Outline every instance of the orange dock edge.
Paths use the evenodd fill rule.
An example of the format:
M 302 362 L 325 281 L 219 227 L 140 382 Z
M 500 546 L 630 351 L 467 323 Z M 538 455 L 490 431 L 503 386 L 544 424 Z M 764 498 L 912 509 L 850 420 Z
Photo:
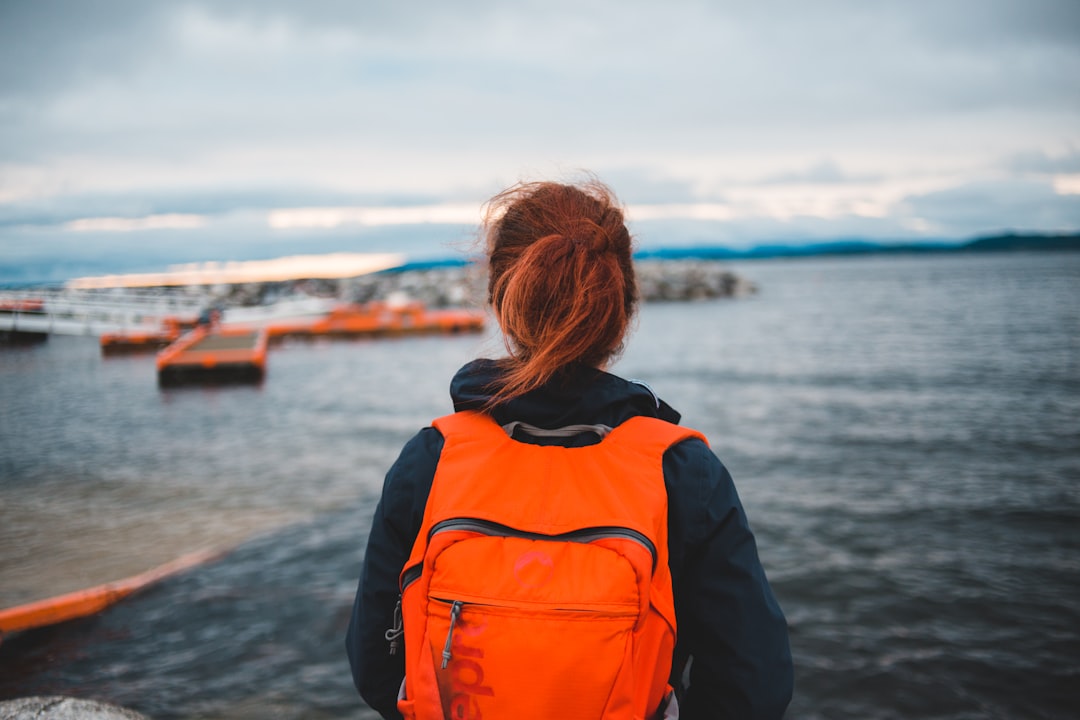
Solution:
M 160 329 L 155 331 L 103 333 L 99 340 L 103 355 L 112 355 L 143 352 L 155 352 L 164 348 L 179 339 L 183 332 L 194 328 L 196 324 L 194 320 L 185 321 L 173 316 L 163 318 Z
M 416 302 L 396 306 L 381 302 L 362 304 L 347 304 L 338 306 L 322 317 L 312 320 L 270 324 L 267 329 L 272 340 L 287 338 L 316 338 L 320 337 L 343 338 L 404 335 L 409 334 L 451 334 L 483 331 L 485 323 L 485 315 L 482 311 L 463 309 L 451 309 L 429 310 L 421 303 Z
M 44 312 L 44 300 L 34 298 L 32 299 L 17 299 L 4 301 L 0 301 L 0 312 L 21 313 L 32 313 L 39 314 Z
M 215 327 L 200 326 L 185 335 L 158 353 L 156 361 L 159 383 L 163 385 L 182 384 L 188 382 L 260 382 L 265 374 L 268 334 L 266 329 L 221 326 Z
M 206 549 L 186 554 L 174 560 L 133 576 L 117 581 L 34 602 L 0 610 L 0 643 L 8 634 L 55 624 L 94 614 L 164 578 L 219 558 L 225 553 L 221 550 Z

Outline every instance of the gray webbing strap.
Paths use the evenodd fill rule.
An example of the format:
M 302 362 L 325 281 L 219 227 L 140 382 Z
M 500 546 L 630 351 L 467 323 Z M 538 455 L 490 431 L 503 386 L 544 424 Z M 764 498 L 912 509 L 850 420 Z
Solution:
M 528 434 L 538 437 L 569 437 L 588 432 L 596 433 L 600 438 L 604 438 L 612 431 L 611 427 L 599 424 L 595 425 L 581 424 L 572 425 L 551 429 L 540 428 L 521 421 L 515 421 L 502 426 L 503 430 L 512 438 L 515 431 L 519 429 Z

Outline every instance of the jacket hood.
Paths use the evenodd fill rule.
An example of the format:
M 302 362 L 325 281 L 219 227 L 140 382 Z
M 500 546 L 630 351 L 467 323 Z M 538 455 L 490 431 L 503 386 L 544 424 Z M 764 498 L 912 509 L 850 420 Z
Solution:
M 546 384 L 496 407 L 489 412 L 501 426 L 517 420 L 543 428 L 551 429 L 577 424 L 601 424 L 613 427 L 634 416 L 654 417 L 677 424 L 681 415 L 663 401 L 643 382 L 630 380 L 581 364 L 573 364 L 562 369 Z M 455 410 L 480 410 L 499 386 L 500 370 L 496 360 L 478 359 L 467 364 L 459 370 L 452 380 L 450 390 Z

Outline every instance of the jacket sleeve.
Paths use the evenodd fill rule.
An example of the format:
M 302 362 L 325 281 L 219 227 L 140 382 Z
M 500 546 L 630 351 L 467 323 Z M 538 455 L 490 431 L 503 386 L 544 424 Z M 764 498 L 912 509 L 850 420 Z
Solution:
M 399 575 L 407 560 L 422 522 L 424 510 L 443 443 L 443 437 L 434 428 L 425 428 L 408 442 L 386 476 L 381 497 L 373 516 L 360 579 L 346 638 L 346 646 L 355 686 L 364 700 L 385 718 L 397 720 L 401 718 L 396 705 L 399 688 L 404 676 L 404 648 L 391 657 L 384 633 L 393 626 L 394 610 L 399 597 Z
M 770 587 L 757 553 L 756 543 L 730 474 L 708 447 L 699 440 L 689 440 L 670 448 L 663 460 L 669 499 L 669 546 L 678 629 L 674 674 L 681 675 L 684 662 L 689 657 L 689 683 L 680 701 L 680 717 L 686 720 L 727 718 L 742 720 L 773 720 L 782 718 L 793 692 L 793 667 L 786 621 Z M 681 677 L 672 677 L 676 686 Z

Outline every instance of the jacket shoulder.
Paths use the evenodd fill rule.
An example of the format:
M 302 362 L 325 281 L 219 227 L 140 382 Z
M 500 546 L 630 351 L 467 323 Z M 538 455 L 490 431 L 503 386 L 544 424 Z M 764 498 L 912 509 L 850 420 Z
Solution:
M 732 514 L 742 514 L 742 507 L 734 481 L 726 466 L 703 439 L 691 437 L 671 446 L 663 456 L 664 479 L 669 501 L 670 523 L 679 527 L 682 542 L 692 544 L 703 541 L 717 525 L 723 524 Z
M 391 523 L 409 545 L 420 529 L 426 504 L 444 445 L 444 436 L 435 427 L 424 427 L 405 444 L 396 460 L 386 474 L 380 502 L 382 516 Z

